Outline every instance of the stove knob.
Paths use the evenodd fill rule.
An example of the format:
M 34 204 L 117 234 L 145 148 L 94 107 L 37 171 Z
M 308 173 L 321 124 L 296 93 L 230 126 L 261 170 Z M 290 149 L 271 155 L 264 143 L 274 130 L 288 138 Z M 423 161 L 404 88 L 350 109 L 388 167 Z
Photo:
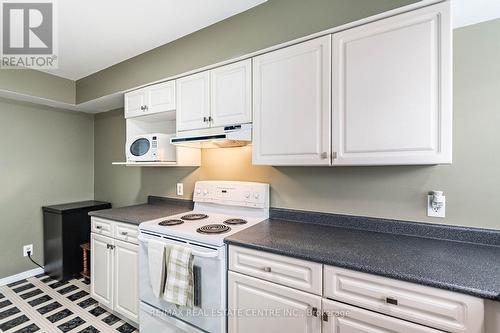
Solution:
M 208 191 L 206 188 L 203 192 L 203 193 L 205 196 L 208 195 Z
M 258 199 L 260 195 L 258 194 L 260 193 L 255 192 L 254 194 L 254 198 L 257 199 Z
M 244 196 L 246 197 L 244 198 L 248 198 L 246 199 L 250 198 L 250 192 L 245 192 Z
M 197 192 L 196 192 L 198 195 L 201 194 L 201 189 L 197 189 Z

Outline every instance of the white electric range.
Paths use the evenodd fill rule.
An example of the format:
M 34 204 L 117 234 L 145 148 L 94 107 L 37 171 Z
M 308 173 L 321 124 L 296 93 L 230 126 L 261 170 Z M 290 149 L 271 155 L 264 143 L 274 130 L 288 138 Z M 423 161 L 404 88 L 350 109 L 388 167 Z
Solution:
M 194 205 L 193 211 L 145 222 L 140 225 L 139 290 L 141 303 L 140 326 L 141 333 L 173 332 L 200 332 L 221 333 L 226 332 L 226 275 L 227 259 L 224 238 L 230 235 L 261 222 L 269 217 L 269 185 L 260 183 L 227 181 L 200 181 L 196 183 L 193 197 Z M 194 308 L 190 309 L 179 307 L 154 296 L 150 282 L 147 245 L 149 240 L 161 241 L 167 245 L 177 244 L 190 247 L 194 258 Z

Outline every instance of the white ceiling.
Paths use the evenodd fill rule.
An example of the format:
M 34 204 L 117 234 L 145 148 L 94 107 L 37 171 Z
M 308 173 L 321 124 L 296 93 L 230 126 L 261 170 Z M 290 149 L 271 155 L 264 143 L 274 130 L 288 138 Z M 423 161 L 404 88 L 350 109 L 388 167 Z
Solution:
M 107 0 L 59 0 L 57 4 L 57 9 L 59 41 L 59 68 L 47 72 L 70 79 L 76 80 L 184 36 L 253 7 L 268 0 Z
M 500 17 L 500 0 L 452 0 L 453 18 L 453 24 L 454 28 L 457 28 L 474 24 L 495 19 Z

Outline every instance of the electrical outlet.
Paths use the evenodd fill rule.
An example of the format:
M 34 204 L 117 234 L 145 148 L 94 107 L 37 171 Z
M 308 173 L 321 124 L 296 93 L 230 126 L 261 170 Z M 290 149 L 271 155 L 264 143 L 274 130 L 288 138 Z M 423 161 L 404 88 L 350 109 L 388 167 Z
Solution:
M 178 196 L 182 196 L 183 194 L 183 183 L 177 183 L 177 194 Z
M 441 197 L 441 202 L 442 200 L 440 207 L 434 207 L 433 204 L 433 197 L 435 197 L 431 194 L 429 194 L 427 198 L 427 216 L 432 217 L 438 217 L 442 218 L 446 217 L 446 197 L 444 196 Z
M 23 256 L 26 257 L 28 256 L 28 252 L 30 252 L 31 256 L 33 256 L 33 245 L 31 244 L 27 245 L 26 244 L 23 248 Z

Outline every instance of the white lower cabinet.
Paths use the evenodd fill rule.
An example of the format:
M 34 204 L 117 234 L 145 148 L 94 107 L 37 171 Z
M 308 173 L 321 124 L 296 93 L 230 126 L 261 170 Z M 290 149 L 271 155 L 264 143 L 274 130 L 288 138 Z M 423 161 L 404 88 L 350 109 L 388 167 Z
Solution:
M 110 247 L 113 246 L 113 239 L 109 237 L 98 235 L 92 232 L 91 237 L 91 294 L 99 303 L 111 309 L 113 305 L 112 291 L 113 273 L 113 256 Z
M 467 295 L 331 266 L 309 263 L 321 267 L 312 266 L 312 279 L 322 272 L 323 276 L 318 288 L 309 289 L 305 292 L 296 289 L 304 280 L 298 273 L 300 267 L 307 268 L 306 261 L 230 245 L 229 253 L 228 294 L 229 314 L 228 323 L 229 333 L 279 332 L 298 333 L 435 333 L 443 332 L 460 333 L 484 333 L 485 319 L 484 300 Z M 500 318 L 500 307 L 496 308 L 490 306 L 488 310 L 486 333 L 490 332 Z M 287 270 L 286 278 L 282 278 Z
M 119 315 L 133 322 L 138 323 L 139 313 L 138 278 L 138 246 L 135 239 L 131 238 L 125 241 L 102 235 L 92 232 L 91 237 L 91 295 L 102 305 L 115 312 Z M 114 235 L 116 230 L 127 227 L 129 229 L 134 227 L 117 222 L 106 220 L 111 229 L 110 232 Z M 95 224 L 97 218 L 92 218 L 92 223 Z
M 229 271 L 228 296 L 229 311 L 228 328 L 229 333 L 283 332 L 290 333 L 319 333 L 321 329 L 320 309 L 321 305 L 321 297 L 237 273 Z
M 139 303 L 138 298 L 138 245 L 115 240 L 114 257 L 114 270 L 115 276 L 114 281 L 114 310 L 122 314 L 135 322 L 138 322 Z M 131 274 L 131 272 L 135 272 L 135 274 Z
M 401 319 L 453 333 L 481 333 L 483 329 L 483 322 L 477 318 L 484 318 L 484 301 L 478 298 L 449 291 L 388 278 L 331 266 L 324 266 L 324 277 L 323 296 L 328 298 Z
M 322 333 L 440 333 L 441 331 L 430 328 L 380 314 L 326 299 L 323 299 L 322 305 L 323 317 L 323 322 Z

